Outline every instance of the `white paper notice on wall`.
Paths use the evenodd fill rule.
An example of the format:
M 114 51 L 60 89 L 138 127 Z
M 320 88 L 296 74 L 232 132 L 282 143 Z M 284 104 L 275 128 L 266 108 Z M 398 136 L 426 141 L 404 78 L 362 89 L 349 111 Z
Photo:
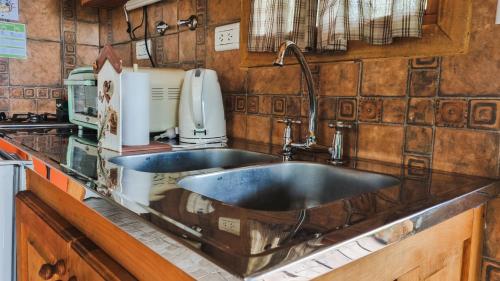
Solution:
M 0 18 L 1 20 L 5 20 L 18 21 L 19 19 L 18 0 L 0 0 Z
M 26 27 L 24 24 L 16 23 L 4 22 L 0 22 L 0 57 L 6 58 L 23 59 L 27 59 L 27 48 L 26 31 Z
M 497 8 L 496 19 L 496 24 L 500 24 L 500 0 L 498 0 Z

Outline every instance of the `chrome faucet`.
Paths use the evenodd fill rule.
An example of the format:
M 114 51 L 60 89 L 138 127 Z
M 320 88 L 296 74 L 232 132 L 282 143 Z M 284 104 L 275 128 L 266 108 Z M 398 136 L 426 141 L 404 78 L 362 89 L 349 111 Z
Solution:
M 307 62 L 302 52 L 294 42 L 287 40 L 280 45 L 277 57 L 275 61 L 274 60 L 274 65 L 279 66 L 284 66 L 284 58 L 286 53 L 289 48 L 297 59 L 300 65 L 302 71 L 305 77 L 308 89 L 309 103 L 309 130 L 307 138 L 305 143 L 299 146 L 303 147 L 308 148 L 316 144 L 317 122 L 317 104 L 315 91 L 313 79 L 311 71 Z
M 336 165 L 340 165 L 344 163 L 343 156 L 343 151 L 344 147 L 343 130 L 346 128 L 352 128 L 352 126 L 353 125 L 339 121 L 337 122 L 328 124 L 329 128 L 334 128 L 335 130 L 335 134 L 332 141 L 332 147 L 328 148 L 331 156 L 329 162 L 331 164 Z
M 294 146 L 293 141 L 293 135 L 292 124 L 299 124 L 303 123 L 299 120 L 293 120 L 289 118 L 285 118 L 281 120 L 278 120 L 279 123 L 283 123 L 285 124 L 285 128 L 283 136 L 283 145 L 282 149 L 283 161 L 287 161 L 292 160 L 292 150 Z
M 310 68 L 303 54 L 299 48 L 294 42 L 288 40 L 281 43 L 276 60 L 274 61 L 274 65 L 279 66 L 284 66 L 284 60 L 287 50 L 291 50 L 297 59 L 299 63 L 306 80 L 308 90 L 309 104 L 309 111 L 308 134 L 305 143 L 299 144 L 292 143 L 291 139 L 284 138 L 284 148 L 283 150 L 284 158 L 291 159 L 291 151 L 293 147 L 307 149 L 316 144 L 317 122 L 317 103 L 313 79 Z M 287 130 L 289 130 L 291 135 L 291 124 L 297 121 L 290 122 L 282 121 L 288 126 L 285 130 L 285 135 L 287 134 Z M 289 153 L 289 156 L 284 155 Z

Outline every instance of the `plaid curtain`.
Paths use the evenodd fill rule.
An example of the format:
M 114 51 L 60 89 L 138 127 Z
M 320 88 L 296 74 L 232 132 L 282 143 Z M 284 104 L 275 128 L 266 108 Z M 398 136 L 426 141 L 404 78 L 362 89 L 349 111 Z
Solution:
M 316 40 L 315 36 L 316 30 L 317 6 L 318 0 L 251 0 L 250 25 L 248 39 L 248 50 L 255 52 L 274 52 L 278 50 L 280 43 L 286 40 L 294 41 L 303 51 L 308 51 L 314 49 Z
M 394 38 L 399 37 L 421 37 L 422 33 L 423 16 L 427 5 L 426 0 L 319 0 L 318 15 L 318 31 L 317 46 L 320 51 L 343 51 L 347 50 L 347 44 L 348 40 L 363 40 L 370 44 L 376 45 L 391 44 Z

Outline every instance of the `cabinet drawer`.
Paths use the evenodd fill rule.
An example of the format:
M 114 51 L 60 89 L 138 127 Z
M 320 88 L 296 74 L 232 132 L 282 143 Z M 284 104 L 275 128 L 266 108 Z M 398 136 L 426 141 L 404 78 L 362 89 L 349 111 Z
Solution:
M 68 265 L 68 253 L 71 241 L 83 235 L 80 232 L 66 222 L 52 210 L 45 205 L 38 204 L 35 199 L 30 197 L 25 193 L 21 193 L 16 197 L 17 232 L 18 230 L 17 246 L 18 272 L 19 280 L 56 280 L 67 277 Z

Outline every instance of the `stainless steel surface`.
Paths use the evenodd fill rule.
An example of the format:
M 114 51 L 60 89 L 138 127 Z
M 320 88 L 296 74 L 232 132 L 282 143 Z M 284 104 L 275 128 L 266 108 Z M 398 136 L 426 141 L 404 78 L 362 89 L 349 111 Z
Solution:
M 335 129 L 335 134 L 332 141 L 332 145 L 329 150 L 331 156 L 329 162 L 334 165 L 341 165 L 345 163 L 343 155 L 344 155 L 343 150 L 344 152 L 343 130 L 347 128 L 352 128 L 352 125 L 344 122 L 339 121 L 334 123 L 330 123 L 328 126 Z
M 294 42 L 287 40 L 281 44 L 278 52 L 276 60 L 274 61 L 274 65 L 279 66 L 284 66 L 284 58 L 288 50 L 291 50 L 297 59 L 300 65 L 306 81 L 308 89 L 309 105 L 309 120 L 308 135 L 305 144 L 297 145 L 297 147 L 303 147 L 308 148 L 316 144 L 317 126 L 317 103 L 313 78 L 310 68 L 302 52 Z
M 237 149 L 217 148 L 212 149 L 202 149 L 168 152 L 135 155 L 125 156 L 121 156 L 109 159 L 110 162 L 126 168 L 138 171 L 152 173 L 171 173 L 182 172 L 215 168 L 227 168 L 252 164 L 279 161 L 278 157 L 260 153 L 247 151 Z
M 277 212 L 246 209 L 235 207 L 179 187 L 175 184 L 180 173 L 152 174 L 153 185 L 136 180 L 130 187 L 123 180 L 123 175 L 133 179 L 143 177 L 145 173 L 124 169 L 118 169 L 100 153 L 97 161 L 114 173 L 99 173 L 99 179 L 89 179 L 80 174 L 85 171 L 70 172 L 61 167 L 65 160 L 59 161 L 42 151 L 30 149 L 47 135 L 28 135 L 24 133 L 9 135 L 5 138 L 29 153 L 86 185 L 88 196 L 94 196 L 93 200 L 85 200 L 86 204 L 100 215 L 197 280 L 309 280 L 356 261 L 368 255 L 421 232 L 456 215 L 485 203 L 499 194 L 500 183 L 493 179 L 411 168 L 390 164 L 350 158 L 347 166 L 353 171 L 381 172 L 399 179 L 400 185 L 378 189 L 328 203 L 315 208 Z M 281 148 L 234 141 L 228 145 L 238 148 L 279 153 Z M 315 161 L 324 162 L 330 156 L 326 153 L 314 155 Z M 90 201 L 106 202 L 106 207 L 91 206 Z M 298 159 L 303 156 L 311 159 L 310 152 L 295 154 Z M 131 204 L 140 205 L 143 211 L 137 214 Z M 64 142 L 58 142 L 65 151 Z M 300 171 L 304 178 L 309 177 Z
M 286 118 L 282 120 L 278 120 L 278 122 L 283 123 L 286 125 L 283 137 L 283 144 L 282 151 L 283 159 L 284 161 L 288 161 L 292 160 L 292 155 L 293 155 L 292 151 L 293 145 L 293 135 L 292 124 L 299 124 L 303 123 L 299 120 L 293 120 L 289 118 Z
M 180 26 L 186 26 L 191 30 L 196 30 L 196 29 L 198 26 L 198 19 L 196 15 L 191 15 L 188 19 L 182 20 L 178 20 L 177 25 Z
M 207 174 L 187 177 L 179 181 L 178 185 L 188 190 L 225 203 L 243 208 L 266 211 L 286 211 L 308 209 L 338 200 L 351 197 L 368 192 L 373 192 L 379 189 L 401 184 L 399 180 L 390 176 L 334 167 L 320 164 L 304 162 L 289 162 L 284 163 L 246 167 Z

